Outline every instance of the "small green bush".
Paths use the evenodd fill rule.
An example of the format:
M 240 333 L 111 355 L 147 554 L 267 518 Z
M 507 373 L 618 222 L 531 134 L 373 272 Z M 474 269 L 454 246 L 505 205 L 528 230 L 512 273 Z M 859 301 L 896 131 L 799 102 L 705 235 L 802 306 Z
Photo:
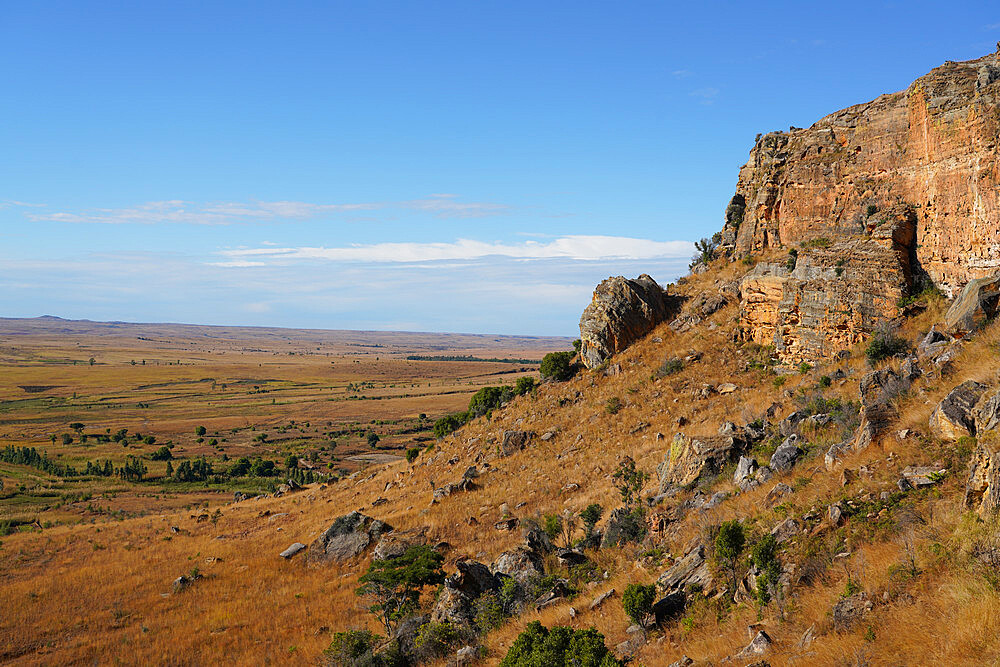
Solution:
M 363 664 L 363 660 L 372 660 L 372 651 L 378 644 L 380 637 L 366 630 L 351 630 L 349 631 L 335 633 L 332 641 L 328 648 L 324 650 L 323 655 L 328 663 L 336 667 L 348 667 L 358 664 Z
M 607 400 L 605 407 L 606 413 L 613 415 L 620 411 L 623 406 L 622 401 L 617 397 L 612 397 Z
M 830 247 L 831 243 L 830 239 L 826 237 L 820 237 L 799 243 L 802 248 L 826 248 Z
M 534 378 L 529 376 L 525 376 L 518 378 L 515 384 L 514 393 L 517 395 L 524 395 L 532 392 L 536 388 L 537 384 Z
M 462 412 L 446 416 L 436 421 L 433 428 L 434 433 L 437 438 L 442 438 L 458 429 L 468 421 L 468 412 Z
M 873 365 L 888 358 L 902 354 L 909 350 L 909 345 L 906 340 L 891 334 L 882 332 L 872 337 L 866 350 L 866 356 L 869 362 Z
M 656 590 L 654 585 L 628 584 L 624 591 L 622 599 L 623 608 L 627 616 L 636 624 L 641 625 L 652 612 L 652 607 L 655 600 Z
M 555 352 L 547 354 L 543 357 L 540 366 L 540 373 L 543 378 L 555 381 L 565 381 L 571 378 L 575 373 L 577 369 L 576 365 L 571 362 L 576 353 L 568 352 Z
M 657 372 L 657 377 L 664 377 L 675 374 L 683 370 L 684 366 L 683 362 L 680 358 L 672 357 L 664 360 Z
M 878 206 L 871 204 L 866 207 L 865 213 L 866 217 L 870 217 L 874 215 L 878 210 Z
M 406 461 L 409 463 L 413 463 L 420 454 L 420 448 L 418 447 L 407 448 L 405 455 Z

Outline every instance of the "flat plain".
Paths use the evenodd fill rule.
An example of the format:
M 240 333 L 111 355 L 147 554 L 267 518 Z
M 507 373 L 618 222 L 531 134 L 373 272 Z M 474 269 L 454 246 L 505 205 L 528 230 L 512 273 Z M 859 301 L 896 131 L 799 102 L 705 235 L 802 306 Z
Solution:
M 425 447 L 433 440 L 432 425 L 439 416 L 465 408 L 471 394 L 484 385 L 511 383 L 519 376 L 536 373 L 538 360 L 548 351 L 570 348 L 570 339 L 458 334 L 335 331 L 155 324 L 102 323 L 45 317 L 33 319 L 0 319 L 0 450 L 32 448 L 53 465 L 77 474 L 51 474 L 43 464 L 23 464 L 0 459 L 0 524 L 7 530 L 137 516 L 181 507 L 208 506 L 230 501 L 236 489 L 251 493 L 275 491 L 290 455 L 298 458 L 297 471 L 319 481 L 341 477 L 372 464 L 399 460 L 409 448 Z M 214 474 L 188 483 L 167 477 L 167 469 L 205 457 Z M 224 473 L 242 457 L 275 462 L 274 473 L 268 476 L 232 477 Z M 140 480 L 126 480 L 120 475 L 85 474 L 89 465 L 117 471 L 131 459 L 147 469 Z M 152 460 L 163 446 L 170 450 L 169 460 Z

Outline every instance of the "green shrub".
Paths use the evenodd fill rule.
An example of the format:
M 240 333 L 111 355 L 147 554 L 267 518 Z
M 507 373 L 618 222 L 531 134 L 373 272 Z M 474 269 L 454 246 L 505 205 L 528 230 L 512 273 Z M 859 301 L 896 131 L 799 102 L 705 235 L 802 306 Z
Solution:
M 798 367 L 800 374 L 805 374 L 809 372 L 812 368 L 812 366 L 806 362 L 802 362 Z
M 587 537 L 591 536 L 597 523 L 600 519 L 603 513 L 603 509 L 600 504 L 594 503 L 589 505 L 580 513 L 580 517 L 583 522 L 585 533 Z
M 822 388 L 827 388 L 831 386 L 832 380 L 830 376 L 825 375 L 820 377 L 819 382 L 819 386 Z
M 545 514 L 543 517 L 543 530 L 549 538 L 553 540 L 558 536 L 562 529 L 562 518 L 557 514 Z
M 367 572 L 358 579 L 360 585 L 355 592 L 358 596 L 369 598 L 373 602 L 369 607 L 390 635 L 397 624 L 417 607 L 421 591 L 424 587 L 441 583 L 445 580 L 442 568 L 443 556 L 428 545 L 412 545 L 400 556 L 382 560 L 378 559 L 372 561 Z
M 568 352 L 555 352 L 547 354 L 543 357 L 540 366 L 540 373 L 543 378 L 556 381 L 565 381 L 571 378 L 575 373 L 577 369 L 576 365 L 571 362 L 576 353 Z
M 606 413 L 613 415 L 620 411 L 623 406 L 622 401 L 617 397 L 612 397 L 607 400 L 605 407 Z
M 207 431 L 206 427 L 202 426 L 197 426 L 195 429 L 195 434 L 200 437 L 205 435 Z
M 440 658 L 451 652 L 452 648 L 462 640 L 461 636 L 458 630 L 450 623 L 446 621 L 441 623 L 427 623 L 420 627 L 414 643 L 424 658 Z
M 881 332 L 872 337 L 866 350 L 866 356 L 869 362 L 873 365 L 879 362 L 894 356 L 905 353 L 909 350 L 909 345 L 906 340 L 889 333 Z
M 531 393 L 537 386 L 536 380 L 532 377 L 528 376 L 521 376 L 515 383 L 514 393 L 519 396 Z
M 820 237 L 799 243 L 802 248 L 826 248 L 830 247 L 831 243 L 830 239 L 826 237 Z
M 878 207 L 873 204 L 869 204 L 866 208 L 865 214 L 866 218 L 874 215 L 878 211 Z
M 373 650 L 378 644 L 380 637 L 366 630 L 351 630 L 349 631 L 335 633 L 332 641 L 328 648 L 324 650 L 323 655 L 328 664 L 338 667 L 350 667 L 357 664 L 363 664 L 366 659 L 371 660 Z
M 462 412 L 446 416 L 436 421 L 432 430 L 437 438 L 442 438 L 458 429 L 468 421 L 468 412 Z
M 489 387 L 484 387 L 476 392 L 470 400 L 468 411 L 468 419 L 473 419 L 477 417 L 490 414 L 504 403 L 510 400 L 514 394 L 514 390 L 509 387 L 501 387 L 491 386 Z
M 675 374 L 683 370 L 684 366 L 683 362 L 680 358 L 672 357 L 664 360 L 657 372 L 657 377 L 664 377 Z
M 413 447 L 406 450 L 405 458 L 408 463 L 413 463 L 420 454 L 420 447 Z
M 755 544 L 751 551 L 751 560 L 760 572 L 757 578 L 756 598 L 760 607 L 766 606 L 778 590 L 781 567 L 780 562 L 777 557 L 777 541 L 773 534 L 767 533 Z
M 652 612 L 652 607 L 655 600 L 656 590 L 654 585 L 628 584 L 624 591 L 622 599 L 623 608 L 627 616 L 636 624 L 641 625 Z
M 544 666 L 615 667 L 621 665 L 610 653 L 606 645 L 604 636 L 593 628 L 578 630 L 558 625 L 550 630 L 533 620 L 514 642 L 506 655 L 500 663 L 500 667 L 540 667 Z
M 798 250 L 792 247 L 789 251 L 787 260 L 786 261 L 786 268 L 790 271 L 794 270 L 797 262 Z

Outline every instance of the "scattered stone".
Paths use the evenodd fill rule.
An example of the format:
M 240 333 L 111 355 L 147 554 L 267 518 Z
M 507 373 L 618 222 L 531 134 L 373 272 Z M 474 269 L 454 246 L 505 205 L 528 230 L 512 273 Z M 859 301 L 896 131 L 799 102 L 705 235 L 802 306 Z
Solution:
M 534 433 L 526 431 L 519 431 L 509 430 L 503 432 L 501 440 L 500 451 L 500 455 L 505 457 L 510 455 L 525 448 L 530 440 L 534 437 Z
M 472 665 L 478 658 L 478 650 L 472 646 L 465 646 L 456 652 L 456 667 L 464 667 L 467 665 Z
M 836 527 L 840 525 L 843 519 L 843 511 L 841 507 L 838 503 L 836 503 L 829 506 L 827 516 L 828 521 L 832 526 Z
M 769 506 L 773 505 L 781 498 L 792 493 L 793 489 L 789 485 L 782 483 L 778 483 L 770 490 L 765 498 L 765 503 Z
M 172 590 L 174 594 L 180 593 L 190 587 L 194 580 L 193 578 L 186 575 L 181 575 L 172 582 Z
M 841 473 L 840 482 L 840 486 L 845 487 L 852 483 L 857 477 L 856 473 L 852 469 L 844 468 Z
M 308 547 L 305 544 L 297 542 L 291 545 L 279 554 L 282 558 L 289 559 Z
M 994 390 L 983 396 L 977 404 L 974 410 L 974 420 L 976 433 L 983 433 L 1000 427 L 1000 390 Z
M 464 492 L 472 490 L 476 487 L 471 478 L 463 477 L 460 481 L 450 483 L 433 491 L 433 495 L 432 502 L 438 502 L 455 493 Z
M 616 590 L 612 588 L 594 598 L 589 607 L 590 610 L 594 610 L 603 604 L 604 602 L 615 594 Z
M 371 503 L 371 507 L 377 507 L 387 503 L 388 499 L 384 497 L 379 497 Z
M 512 517 L 511 518 L 503 519 L 499 521 L 494 524 L 496 530 L 501 531 L 510 531 L 515 529 L 519 524 L 519 519 Z
M 769 467 L 777 472 L 784 472 L 790 470 L 795 464 L 798 458 L 802 455 L 803 451 L 798 445 L 799 435 L 793 434 L 787 437 L 775 451 L 771 458 Z
M 778 431 L 782 436 L 787 437 L 798 433 L 800 424 L 806 419 L 807 415 L 800 411 L 795 411 L 783 419 L 778 424 Z
M 760 630 L 749 644 L 745 648 L 740 651 L 739 655 L 743 656 L 762 655 L 768 651 L 773 642 L 769 635 L 764 630 Z
M 500 583 L 497 578 L 484 564 L 471 560 L 461 560 L 456 563 L 456 572 L 446 577 L 431 614 L 431 621 L 437 623 L 448 621 L 455 624 L 464 625 L 471 623 L 473 616 L 473 602 L 482 594 L 496 589 Z
M 947 473 L 947 469 L 942 469 L 932 466 L 909 466 L 902 471 L 903 478 L 914 488 L 920 488 L 934 485 L 940 481 Z
M 873 605 L 868 599 L 867 594 L 863 592 L 842 599 L 836 603 L 833 609 L 833 620 L 836 631 L 843 631 L 848 629 L 859 619 L 870 611 Z
M 941 402 L 930 416 L 929 423 L 931 431 L 939 437 L 950 440 L 957 440 L 964 436 L 974 436 L 976 432 L 975 419 L 973 410 L 986 390 L 987 386 L 971 380 L 962 383 L 953 389 Z
M 575 483 L 568 483 L 561 488 L 561 493 L 571 493 L 580 489 L 580 485 Z
M 790 540 L 800 532 L 799 526 L 796 520 L 792 517 L 788 517 L 773 528 L 771 534 L 775 536 L 776 541 L 780 544 Z
M 480 474 L 476 466 L 475 465 L 469 466 L 463 474 L 463 479 L 470 480 L 476 479 Z
M 554 437 L 556 433 L 552 431 L 548 431 L 541 435 L 540 438 L 543 441 L 548 441 Z
M 326 531 L 310 544 L 307 555 L 307 561 L 311 564 L 324 564 L 336 561 L 342 561 L 360 554 L 370 545 L 375 542 L 383 535 L 393 530 L 392 526 L 355 511 L 336 519 Z
M 724 395 L 729 394 L 735 392 L 738 388 L 736 384 L 730 383 L 724 383 L 718 386 L 717 391 L 720 395 Z
M 670 664 L 668 667 L 689 667 L 695 663 L 691 658 L 684 654 L 680 659 Z

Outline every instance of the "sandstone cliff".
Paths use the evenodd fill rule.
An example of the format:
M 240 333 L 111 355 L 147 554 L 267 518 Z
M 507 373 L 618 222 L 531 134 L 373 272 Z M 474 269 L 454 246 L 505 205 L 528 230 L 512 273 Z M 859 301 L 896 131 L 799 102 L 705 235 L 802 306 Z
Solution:
M 830 114 L 808 128 L 760 135 L 739 175 L 737 191 L 727 211 L 722 244 L 741 256 L 821 238 L 839 239 L 863 236 L 891 205 L 911 205 L 916 217 L 915 265 L 951 296 L 971 279 L 989 276 L 1000 271 L 1000 171 L 997 154 L 1000 131 L 1000 54 L 992 54 L 973 61 L 947 63 L 915 81 L 909 88 Z

